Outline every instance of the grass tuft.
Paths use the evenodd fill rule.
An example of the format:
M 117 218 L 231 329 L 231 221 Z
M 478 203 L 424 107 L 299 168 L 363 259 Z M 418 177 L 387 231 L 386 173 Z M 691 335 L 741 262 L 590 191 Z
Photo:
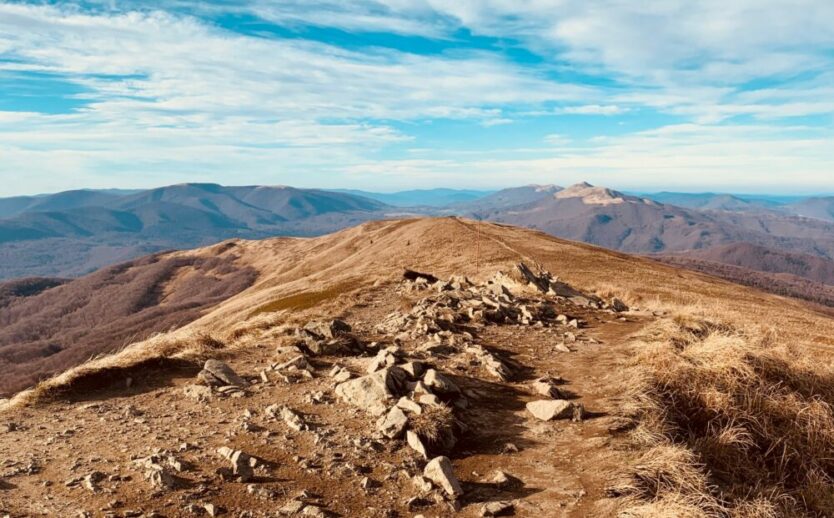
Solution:
M 662 516 L 665 501 L 671 509 L 695 507 L 705 516 L 751 517 L 834 516 L 834 370 L 829 364 L 813 364 L 797 354 L 797 348 L 780 343 L 778 335 L 771 330 L 739 330 L 727 324 L 685 316 L 655 322 L 639 345 L 634 367 L 639 374 L 631 384 L 623 413 L 640 423 L 631 435 L 636 443 L 652 448 L 629 468 L 624 478 L 612 486 L 612 493 L 629 498 L 625 516 L 649 516 L 645 509 L 652 509 Z M 678 514 L 686 516 L 689 511 L 681 510 Z

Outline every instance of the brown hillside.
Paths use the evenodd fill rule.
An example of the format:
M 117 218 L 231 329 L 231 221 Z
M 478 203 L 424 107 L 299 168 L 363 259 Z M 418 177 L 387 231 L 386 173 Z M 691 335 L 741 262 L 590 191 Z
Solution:
M 525 516 L 825 516 L 834 512 L 832 483 L 834 378 L 830 369 L 834 320 L 805 304 L 660 263 L 557 239 L 532 230 L 452 218 L 372 222 L 321 238 L 234 242 L 235 265 L 258 272 L 255 282 L 183 328 L 136 343 L 118 353 L 82 365 L 15 397 L 0 414 L 0 510 L 13 516 L 93 514 L 179 516 L 225 512 L 230 516 L 488 516 L 494 512 Z M 406 381 L 382 385 L 394 397 L 376 406 L 350 398 L 349 384 L 402 371 Z M 522 262 L 535 270 L 546 269 L 571 286 L 538 276 L 535 282 L 552 290 L 544 294 L 518 272 Z M 403 267 L 439 277 L 440 283 L 403 281 Z M 570 411 L 546 422 L 535 417 L 554 404 Z M 208 259 L 219 252 L 214 248 L 163 256 L 170 261 L 191 254 Z M 427 451 L 424 459 L 407 440 L 403 428 L 416 435 Z M 610 309 L 613 295 L 632 307 L 622 314 Z M 242 379 L 218 367 L 206 358 L 222 358 Z M 316 322 L 339 318 L 351 326 L 323 326 Z M 354 394 L 374 394 L 380 385 L 369 384 Z M 436 370 L 420 374 L 414 361 Z
M 834 261 L 811 255 L 789 252 L 741 242 L 698 250 L 692 250 L 669 256 L 715 262 L 768 273 L 783 274 L 805 278 L 815 282 L 834 286 Z
M 13 281 L 0 286 L 0 367 L 4 375 L 0 378 L 0 395 L 8 395 L 31 386 L 37 382 L 104 353 L 109 353 L 159 332 L 169 331 L 190 322 L 205 313 L 207 309 L 227 299 L 249 286 L 255 280 L 255 271 L 237 263 L 234 248 L 214 248 L 202 252 L 156 255 L 110 267 L 80 279 L 61 283 L 47 280 Z
M 783 273 L 767 273 L 743 267 L 735 266 L 707 260 L 703 260 L 684 256 L 668 255 L 670 256 L 657 256 L 658 260 L 665 263 L 697 271 L 743 285 L 755 288 L 778 295 L 797 298 L 829 308 L 834 308 L 834 286 L 813 281 L 794 275 Z

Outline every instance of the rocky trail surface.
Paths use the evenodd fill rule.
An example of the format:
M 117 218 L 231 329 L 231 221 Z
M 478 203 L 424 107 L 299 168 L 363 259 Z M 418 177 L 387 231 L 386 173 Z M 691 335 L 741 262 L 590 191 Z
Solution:
M 76 390 L 59 400 L 0 413 L 0 516 L 359 516 L 363 517 L 518 516 L 607 516 L 615 513 L 615 502 L 606 498 L 604 489 L 612 471 L 630 455 L 624 440 L 612 433 L 622 380 L 616 375 L 630 339 L 653 316 L 581 293 L 543 273 L 523 266 L 477 285 L 462 277 L 440 280 L 429 274 L 407 271 L 401 283 L 380 283 L 359 293 L 336 314 L 322 314 L 315 306 L 293 314 L 293 320 L 263 328 L 253 347 L 226 351 L 200 365 L 171 362 L 120 378 L 110 377 L 94 390 Z

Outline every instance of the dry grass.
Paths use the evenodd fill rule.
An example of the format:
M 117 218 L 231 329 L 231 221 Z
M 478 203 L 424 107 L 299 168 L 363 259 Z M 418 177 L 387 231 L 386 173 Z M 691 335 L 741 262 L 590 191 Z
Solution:
M 357 282 L 348 282 L 320 291 L 307 291 L 295 294 L 270 302 L 259 307 L 252 312 L 249 316 L 250 318 L 267 313 L 271 313 L 283 311 L 299 311 L 309 309 L 315 307 L 324 302 L 329 301 L 343 294 L 356 290 L 361 285 Z
M 198 369 L 206 359 L 228 356 L 236 349 L 249 347 L 267 337 L 274 338 L 286 333 L 286 318 L 282 315 L 259 315 L 223 333 L 211 333 L 199 328 L 187 328 L 167 333 L 160 333 L 144 341 L 135 343 L 109 355 L 101 355 L 63 373 L 38 383 L 34 388 L 18 393 L 10 402 L 16 407 L 49 402 L 76 392 L 94 393 L 117 383 L 122 383 L 126 377 L 142 376 L 151 373 L 163 373 L 168 370 Z
M 425 407 L 422 413 L 418 415 L 412 415 L 409 420 L 410 429 L 429 445 L 435 447 L 443 444 L 454 438 L 454 432 L 456 423 L 453 411 L 450 407 L 444 405 L 440 406 L 431 406 Z
M 684 314 L 655 323 L 638 346 L 634 368 L 636 373 L 624 411 L 640 423 L 632 435 L 635 442 L 649 449 L 612 488 L 613 493 L 630 498 L 624 513 L 629 516 L 688 516 L 691 509 L 698 509 L 701 516 L 765 517 L 822 516 L 834 515 L 834 410 L 834 371 L 828 363 L 814 363 L 805 357 L 801 348 L 782 341 L 773 330 L 748 327 L 742 330 L 724 323 L 691 316 L 710 309 L 696 306 Z

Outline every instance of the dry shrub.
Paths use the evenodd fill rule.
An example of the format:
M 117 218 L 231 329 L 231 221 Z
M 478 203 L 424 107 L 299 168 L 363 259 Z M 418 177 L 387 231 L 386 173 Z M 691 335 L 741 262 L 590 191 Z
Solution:
M 449 444 L 455 440 L 455 429 L 456 423 L 453 411 L 449 406 L 442 405 L 440 406 L 430 406 L 424 407 L 422 413 L 411 415 L 409 419 L 409 425 L 411 430 L 416 434 L 430 447 L 437 449 Z
M 834 373 L 828 365 L 814 365 L 800 358 L 793 347 L 780 345 L 774 332 L 740 331 L 724 324 L 683 316 L 656 322 L 640 345 L 635 364 L 641 375 L 633 385 L 624 412 L 640 421 L 633 438 L 641 444 L 657 446 L 629 468 L 627 484 L 619 483 L 619 493 L 640 502 L 627 506 L 631 515 L 649 503 L 660 509 L 667 501 L 670 506 L 695 505 L 707 516 L 755 517 L 830 516 L 834 513 L 834 410 Z

